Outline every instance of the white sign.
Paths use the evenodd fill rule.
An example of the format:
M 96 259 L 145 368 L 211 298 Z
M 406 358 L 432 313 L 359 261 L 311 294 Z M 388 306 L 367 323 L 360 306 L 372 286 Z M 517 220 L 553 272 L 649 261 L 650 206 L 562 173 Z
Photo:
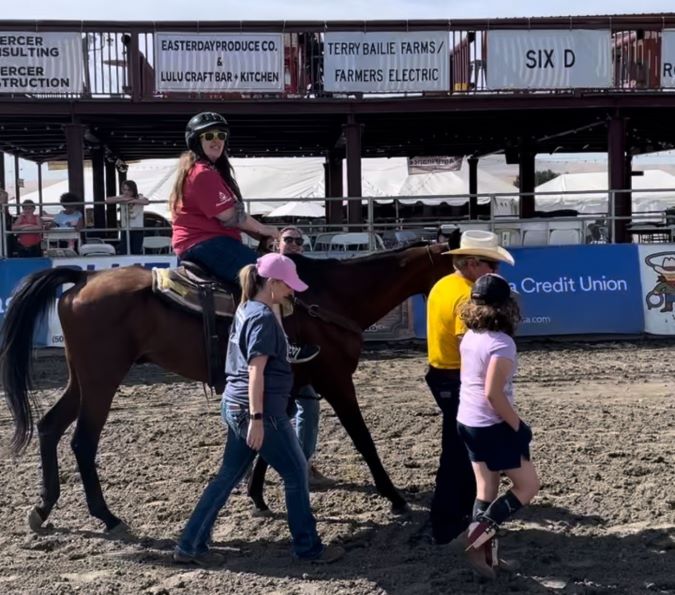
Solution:
M 661 87 L 675 87 L 675 30 L 664 30 L 662 33 L 662 39 L 661 43 L 662 47 L 661 65 Z
M 155 62 L 156 90 L 161 91 L 186 92 L 260 91 L 281 92 L 284 85 L 284 50 L 283 35 L 279 33 L 261 34 L 253 33 L 211 34 L 155 33 Z
M 489 89 L 552 89 L 575 88 L 606 88 L 612 85 L 611 55 L 612 45 L 610 32 L 605 30 L 500 30 L 487 33 L 487 84 Z
M 58 32 L 44 33 L 7 31 L 0 33 L 0 93 L 28 93 L 33 94 L 50 93 L 81 93 L 83 74 L 83 39 L 81 33 L 64 33 Z
M 646 333 L 658 335 L 675 335 L 675 245 L 662 244 L 654 247 L 643 245 L 639 245 L 639 258 L 642 289 L 643 289 L 645 330 Z
M 324 88 L 330 92 L 374 92 L 381 93 L 402 92 L 449 91 L 449 55 L 448 44 L 449 36 L 447 32 L 337 32 L 324 34 Z
M 416 156 L 408 158 L 408 171 L 409 175 L 461 170 L 463 160 L 463 156 Z
M 63 267 L 81 269 L 87 271 L 98 271 L 135 265 L 139 265 L 148 268 L 158 268 L 175 267 L 177 260 L 176 256 L 162 255 L 152 256 L 130 256 L 108 257 L 64 258 L 52 258 L 52 268 Z M 50 312 L 48 318 L 48 334 L 46 345 L 50 347 L 65 347 L 62 328 L 58 316 L 58 299 L 55 306 Z M 62 293 L 73 285 L 68 284 L 63 286 Z

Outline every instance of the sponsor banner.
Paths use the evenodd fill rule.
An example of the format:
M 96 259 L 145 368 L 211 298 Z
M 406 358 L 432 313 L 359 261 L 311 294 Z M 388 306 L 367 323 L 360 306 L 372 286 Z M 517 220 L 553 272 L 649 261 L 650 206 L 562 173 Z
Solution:
M 430 32 L 329 32 L 324 34 L 324 90 L 331 92 L 361 92 L 371 93 L 449 91 L 449 52 L 448 47 L 449 35 L 447 31 Z
M 0 31 L 0 93 L 27 93 L 31 94 L 54 93 L 81 93 L 83 81 L 83 39 L 80 33 L 53 32 L 47 33 L 7 31 Z
M 42 270 L 50 268 L 50 260 L 46 258 L 26 258 L 24 259 L 0 259 L 0 326 L 4 320 L 5 314 L 11 302 L 12 295 L 22 279 L 29 274 Z M 44 319 L 36 327 L 33 340 L 35 346 L 45 346 L 47 338 L 47 324 Z
M 662 33 L 661 45 L 662 49 L 661 64 L 661 87 L 675 87 L 675 30 L 664 30 Z
M 413 320 L 413 311 L 411 299 L 408 299 L 394 308 L 394 309 L 380 320 L 368 328 L 364 333 L 364 341 L 379 341 L 402 340 L 414 338 L 415 334 Z
M 155 34 L 155 83 L 157 91 L 182 92 L 263 91 L 282 92 L 284 84 L 284 50 L 283 33 L 244 33 L 198 34 L 160 32 Z
M 639 245 L 639 259 L 642 288 L 642 304 L 644 308 L 644 329 L 646 333 L 661 335 L 675 335 L 675 244 L 664 244 L 656 246 Z
M 460 171 L 463 160 L 463 156 L 430 156 L 420 157 L 417 156 L 408 158 L 408 175 L 450 171 Z
M 510 249 L 516 261 L 514 268 L 504 264 L 499 271 L 520 295 L 519 299 L 523 319 L 518 329 L 517 336 L 536 336 L 602 334 L 637 334 L 643 332 L 644 324 L 642 288 L 638 263 L 637 245 L 594 245 L 590 246 L 574 246 L 518 248 Z M 426 303 L 418 299 L 415 303 L 415 330 L 418 337 L 426 337 Z
M 553 89 L 576 88 L 609 88 L 612 84 L 611 53 L 612 49 L 611 34 L 608 30 L 570 30 L 516 30 L 490 31 L 487 40 L 487 84 L 489 89 Z
M 152 256 L 127 256 L 105 257 L 61 258 L 55 258 L 51 260 L 52 268 L 65 267 L 79 269 L 87 271 L 97 271 L 128 266 L 137 265 L 147 268 L 160 268 L 175 267 L 177 262 L 176 256 L 166 255 L 154 255 Z M 48 319 L 48 331 L 46 337 L 46 345 L 52 347 L 64 347 L 64 340 L 62 330 L 56 307 L 50 313 Z M 60 292 L 62 293 L 72 285 L 64 285 Z

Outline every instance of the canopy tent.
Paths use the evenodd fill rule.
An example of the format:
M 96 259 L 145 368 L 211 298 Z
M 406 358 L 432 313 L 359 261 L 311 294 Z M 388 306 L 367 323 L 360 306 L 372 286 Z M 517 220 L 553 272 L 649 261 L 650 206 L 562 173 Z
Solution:
M 243 195 L 248 200 L 248 211 L 254 215 L 266 215 L 285 205 L 288 200 L 298 203 L 289 208 L 292 212 L 289 216 L 316 217 L 322 202 L 314 201 L 312 207 L 305 207 L 309 214 L 297 214 L 307 202 L 292 199 L 324 198 L 324 158 L 288 158 L 232 159 L 232 164 Z M 442 204 L 457 205 L 466 203 L 468 199 L 468 166 L 457 172 L 430 173 L 409 175 L 406 158 L 364 159 L 362 163 L 362 195 L 376 197 L 377 203 L 390 204 L 395 196 L 406 196 L 400 201 L 405 204 L 420 203 L 434 205 Z M 153 202 L 146 209 L 168 218 L 168 200 L 175 182 L 177 160 L 154 159 L 129 164 L 127 178 L 136 182 L 140 192 Z M 483 171 L 478 172 L 478 190 L 480 194 L 515 193 L 514 187 Z M 43 200 L 48 212 L 57 212 L 60 195 L 68 190 L 68 180 L 63 180 L 44 187 Z M 512 214 L 515 202 L 507 197 L 496 199 L 499 214 Z M 89 202 L 93 194 L 91 168 L 85 168 L 85 197 Z M 38 191 L 21 196 L 38 202 Z M 490 197 L 479 197 L 479 202 L 488 202 Z
M 560 175 L 536 187 L 536 193 L 553 193 L 545 196 L 538 195 L 534 198 L 537 210 L 548 211 L 563 209 L 573 209 L 583 214 L 598 213 L 606 214 L 608 210 L 608 173 L 604 172 L 569 173 Z M 641 175 L 631 177 L 632 194 L 633 213 L 662 212 L 675 205 L 675 176 L 658 169 L 644 170 Z M 579 192 L 575 194 L 563 194 L 567 192 Z M 646 190 L 656 190 L 659 192 L 646 192 Z
M 265 215 L 266 218 L 280 218 L 284 217 L 311 218 L 320 218 L 325 216 L 325 207 L 323 202 L 307 201 L 289 201 L 277 207 Z

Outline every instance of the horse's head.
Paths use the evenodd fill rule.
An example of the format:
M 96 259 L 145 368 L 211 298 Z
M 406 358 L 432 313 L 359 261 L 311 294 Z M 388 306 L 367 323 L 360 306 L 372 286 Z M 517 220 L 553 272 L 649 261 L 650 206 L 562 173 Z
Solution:
M 427 248 L 432 270 L 431 283 L 429 286 L 427 293 L 439 279 L 453 272 L 452 256 L 444 253 L 453 249 L 459 248 L 460 245 L 461 233 L 458 227 L 447 234 L 448 239 L 447 243 L 437 243 L 428 245 Z

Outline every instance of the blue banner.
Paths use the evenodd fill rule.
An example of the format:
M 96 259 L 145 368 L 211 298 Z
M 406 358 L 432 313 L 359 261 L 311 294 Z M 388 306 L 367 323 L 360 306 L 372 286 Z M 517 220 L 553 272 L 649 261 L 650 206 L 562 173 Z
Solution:
M 516 266 L 501 265 L 500 272 L 520 295 L 519 300 L 523 319 L 517 332 L 518 336 L 541 336 L 587 334 L 638 334 L 644 332 L 643 302 L 637 245 L 591 245 L 587 246 L 555 246 L 516 248 L 510 249 L 516 261 Z M 414 328 L 418 338 L 426 338 L 426 304 L 420 296 L 414 299 Z
M 4 320 L 5 312 L 9 306 L 11 299 L 11 295 L 23 277 L 40 270 L 51 268 L 51 260 L 47 258 L 15 258 L 13 259 L 0 259 L 0 325 Z M 37 329 L 34 338 L 34 343 L 38 346 L 46 346 L 47 328 L 46 318 Z
M 577 334 L 631 334 L 644 332 L 644 322 L 637 245 L 556 246 L 520 248 L 511 250 L 516 262 L 515 267 L 503 266 L 501 272 L 519 294 L 523 319 L 517 333 L 522 336 L 537 335 L 541 336 Z

